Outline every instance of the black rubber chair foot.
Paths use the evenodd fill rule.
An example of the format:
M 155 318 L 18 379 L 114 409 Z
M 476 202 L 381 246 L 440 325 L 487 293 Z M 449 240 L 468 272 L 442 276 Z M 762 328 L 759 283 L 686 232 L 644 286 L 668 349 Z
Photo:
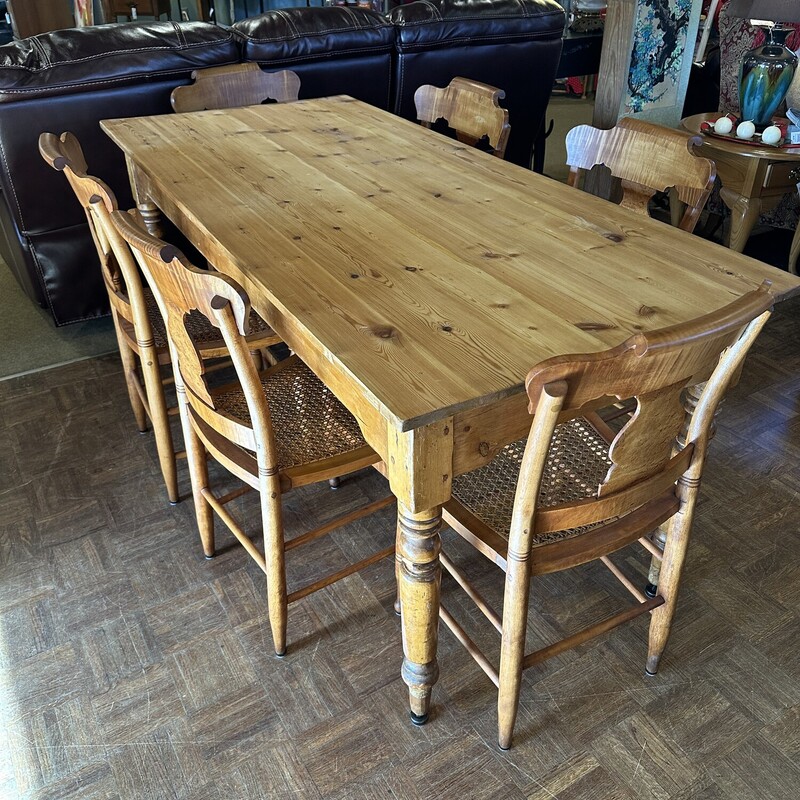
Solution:
M 511 748 L 511 746 L 510 745 L 506 747 L 503 746 L 498 744 L 498 747 L 500 750 L 505 752 L 510 750 Z
M 658 592 L 658 586 L 650 583 L 647 583 L 644 589 L 644 593 L 648 598 L 653 599 L 657 596 Z
M 649 677 L 656 677 L 658 673 L 654 672 L 650 672 L 649 670 L 645 669 L 645 675 Z
M 216 554 L 214 553 L 210 555 L 204 555 L 205 560 L 210 561 L 214 559 Z
M 427 723 L 429 716 L 427 713 L 423 715 L 418 715 L 411 711 L 410 715 L 412 723 L 416 726 L 421 726 Z
M 179 500 L 173 501 L 170 500 L 169 503 L 170 506 L 175 506 L 179 505 L 180 501 Z
M 276 657 L 280 658 L 284 658 L 286 654 L 286 650 L 283 651 L 279 653 L 277 652 L 275 653 Z

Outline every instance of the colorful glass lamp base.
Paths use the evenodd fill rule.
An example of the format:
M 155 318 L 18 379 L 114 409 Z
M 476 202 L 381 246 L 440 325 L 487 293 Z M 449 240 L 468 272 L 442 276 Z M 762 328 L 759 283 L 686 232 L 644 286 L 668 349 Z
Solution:
M 742 120 L 751 120 L 759 131 L 771 124 L 772 119 L 785 96 L 791 84 L 798 62 L 797 56 L 785 46 L 784 41 L 791 29 L 771 28 L 769 34 L 770 38 L 767 43 L 750 51 L 745 55 L 740 68 L 739 82 L 740 111 Z

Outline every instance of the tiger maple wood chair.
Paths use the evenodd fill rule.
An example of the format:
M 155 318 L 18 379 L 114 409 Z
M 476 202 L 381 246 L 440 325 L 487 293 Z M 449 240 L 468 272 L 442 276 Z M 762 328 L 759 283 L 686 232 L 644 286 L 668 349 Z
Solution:
M 394 502 L 392 495 L 286 542 L 282 519 L 282 495 L 294 488 L 341 476 L 380 462 L 380 458 L 365 442 L 356 420 L 295 354 L 259 373 L 249 356 L 245 333 L 250 305 L 247 295 L 234 281 L 222 274 L 195 269 L 177 249 L 147 234 L 130 215 L 117 211 L 111 215 L 114 226 L 130 247 L 154 290 L 166 322 L 200 535 L 206 557 L 214 556 L 214 511 L 266 574 L 269 615 L 276 654 L 285 654 L 288 604 L 395 553 L 393 545 L 316 582 L 287 594 L 284 552 L 311 541 Z M 200 311 L 218 328 L 230 352 L 238 382 L 213 388 L 206 382 L 204 363 L 191 340 L 186 321 L 191 313 Z M 224 506 L 252 488 L 260 493 L 264 543 L 263 555 Z M 206 452 L 245 484 L 245 488 L 217 496 L 209 485 Z
M 644 613 L 651 613 L 646 673 L 656 674 L 672 623 L 714 412 L 768 316 L 772 300 L 766 284 L 714 313 L 684 324 L 633 336 L 616 348 L 597 353 L 552 357 L 532 369 L 525 380 L 532 422 L 528 438 L 508 445 L 488 464 L 453 480 L 451 501 L 444 507 L 444 517 L 452 528 L 506 573 L 502 617 L 491 608 L 446 555 L 441 556 L 443 566 L 468 593 L 502 636 L 499 669 L 495 668 L 444 606 L 440 616 L 498 688 L 499 745 L 506 750 L 511 744 L 523 671 Z M 598 558 L 637 600 L 633 606 L 564 639 L 525 654 L 531 577 L 575 567 Z M 667 534 L 657 595 L 648 600 L 609 558 L 609 554 L 637 541 L 659 559 L 663 555 L 646 535 L 667 522 Z M 615 399 L 635 398 L 637 409 L 617 434 L 595 412 Z M 681 448 L 675 445 L 686 421 L 681 395 L 686 388 L 705 382 Z
M 605 130 L 597 129 L 587 125 L 578 126 L 569 131 L 566 138 L 567 163 L 570 167 L 569 186 L 578 186 L 581 174 L 597 165 L 606 165 L 614 177 L 621 179 L 623 194 L 621 205 L 641 214 L 648 215 L 648 201 L 657 192 L 674 188 L 674 194 L 686 206 L 677 226 L 689 232 L 693 231 L 713 187 L 716 171 L 715 162 L 692 154 L 692 148 L 701 144 L 702 137 L 632 118 L 621 118 L 613 129 Z
M 426 127 L 430 128 L 441 118 L 454 130 L 459 141 L 474 146 L 487 138 L 491 154 L 503 159 L 510 131 L 508 111 L 499 105 L 499 100 L 505 99 L 505 91 L 491 86 L 456 76 L 445 88 L 426 85 L 419 86 L 414 95 L 417 118 Z
M 51 167 L 64 173 L 85 213 L 97 252 L 109 302 L 129 397 L 138 429 L 146 432 L 148 416 L 153 427 L 160 466 L 170 503 L 179 502 L 176 457 L 184 455 L 182 451 L 176 452 L 168 418 L 173 411 L 167 406 L 160 366 L 169 363 L 166 330 L 152 291 L 143 283 L 127 247 L 113 247 L 119 239 L 110 223 L 109 214 L 118 208 L 114 193 L 103 181 L 89 175 L 85 158 L 77 138 L 72 133 L 63 133 L 60 137 L 46 132 L 39 137 L 40 154 Z M 227 349 L 216 328 L 196 313 L 191 319 L 192 333 L 204 359 L 227 357 Z M 259 351 L 281 340 L 259 316 L 251 315 L 248 346 L 257 360 Z
M 262 104 L 268 101 L 283 102 L 297 101 L 299 94 L 300 80 L 297 74 L 290 70 L 266 73 L 255 63 L 240 64 L 196 70 L 192 74 L 193 84 L 177 87 L 171 92 L 170 100 L 174 111 L 179 113 L 212 109 L 219 109 Z

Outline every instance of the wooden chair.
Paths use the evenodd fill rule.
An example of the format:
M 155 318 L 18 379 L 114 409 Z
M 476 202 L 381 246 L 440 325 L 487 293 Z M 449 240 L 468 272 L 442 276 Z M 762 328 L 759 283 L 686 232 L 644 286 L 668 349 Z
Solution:
M 289 102 L 298 100 L 300 85 L 299 75 L 292 71 L 265 72 L 254 62 L 197 70 L 192 73 L 194 84 L 176 87 L 171 93 L 170 100 L 174 111 L 178 113 L 262 104 L 270 100 L 277 102 Z
M 496 669 L 444 606 L 440 616 L 498 688 L 499 745 L 506 750 L 510 745 L 517 711 L 522 671 L 644 613 L 651 613 L 646 673 L 655 675 L 671 626 L 714 412 L 768 316 L 771 299 L 767 284 L 712 314 L 681 325 L 631 337 L 616 348 L 603 352 L 550 358 L 532 369 L 525 380 L 533 422 L 527 439 L 508 444 L 489 464 L 453 480 L 452 499 L 444 508 L 444 517 L 453 529 L 505 572 L 503 614 L 496 614 L 446 555 L 442 555 L 443 566 L 462 586 L 501 635 L 500 669 Z M 575 567 L 599 558 L 638 601 L 633 606 L 566 638 L 525 655 L 531 577 Z M 637 540 L 662 562 L 657 596 L 648 600 L 607 556 Z M 618 433 L 611 430 L 595 411 L 615 399 L 635 398 L 637 408 Z M 706 382 L 686 431 L 682 395 L 685 388 Z M 646 535 L 666 522 L 666 546 L 663 554 Z
M 499 105 L 499 100 L 506 98 L 504 91 L 488 85 L 456 76 L 444 89 L 429 85 L 420 86 L 415 93 L 414 98 L 418 120 L 426 127 L 430 128 L 441 118 L 456 132 L 458 140 L 474 146 L 487 138 L 493 155 L 503 159 L 510 131 L 508 111 Z
M 581 172 L 602 164 L 609 168 L 613 176 L 620 178 L 623 190 L 622 206 L 648 216 L 648 202 L 655 192 L 674 188 L 674 192 L 686 208 L 677 226 L 689 232 L 693 231 L 714 184 L 716 168 L 712 161 L 693 155 L 692 148 L 702 143 L 700 137 L 633 118 L 622 118 L 611 130 L 600 130 L 587 125 L 578 126 L 569 131 L 566 138 L 567 163 L 570 167 L 569 184 L 577 187 Z
M 205 556 L 214 555 L 214 511 L 266 574 L 270 624 L 276 653 L 283 656 L 286 649 L 287 604 L 395 553 L 393 545 L 310 585 L 286 594 L 285 552 L 395 502 L 392 495 L 286 542 L 282 519 L 282 495 L 293 488 L 338 477 L 380 462 L 380 458 L 364 441 L 357 421 L 314 374 L 294 355 L 259 373 L 249 357 L 245 335 L 250 303 L 242 288 L 226 276 L 193 268 L 177 249 L 151 237 L 127 214 L 115 211 L 111 216 L 114 226 L 131 248 L 157 296 L 167 327 L 199 529 Z M 201 312 L 218 328 L 230 352 L 239 382 L 212 389 L 206 381 L 204 364 L 191 339 L 186 322 L 192 312 Z M 225 504 L 252 488 L 260 492 L 264 545 L 263 555 L 227 510 Z M 209 486 L 206 452 L 246 484 L 244 488 L 218 497 Z
M 119 239 L 110 223 L 109 214 L 117 209 L 117 202 L 111 189 L 102 181 L 89 175 L 85 158 L 77 138 L 69 133 L 62 134 L 42 133 L 39 139 L 40 154 L 51 167 L 64 173 L 85 213 L 96 248 L 109 301 L 131 406 L 140 432 L 146 431 L 148 416 L 153 426 L 160 466 L 171 504 L 179 501 L 176 458 L 185 454 L 175 451 L 168 417 L 175 411 L 167 406 L 160 366 L 169 363 L 166 330 L 152 291 L 142 283 L 138 270 L 126 246 L 113 246 Z M 196 313 L 191 319 L 192 333 L 203 357 L 207 359 L 227 357 L 227 349 L 216 328 Z M 259 351 L 281 340 L 259 316 L 252 315 L 250 322 L 252 332 L 248 339 L 248 345 L 256 361 L 260 360 Z

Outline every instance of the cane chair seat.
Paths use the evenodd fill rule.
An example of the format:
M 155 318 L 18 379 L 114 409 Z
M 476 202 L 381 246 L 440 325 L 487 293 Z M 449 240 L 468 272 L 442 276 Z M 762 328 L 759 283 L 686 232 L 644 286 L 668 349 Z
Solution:
M 269 405 L 278 455 L 278 465 L 281 470 L 322 461 L 333 457 L 350 454 L 367 446 L 356 420 L 329 390 L 299 358 L 292 356 L 261 375 L 261 385 Z M 218 408 L 248 426 L 252 425 L 244 390 L 237 384 L 221 388 L 213 393 L 214 401 Z
M 155 294 L 167 321 L 167 334 L 191 481 L 197 522 L 204 553 L 209 559 L 215 555 L 214 518 L 220 519 L 265 574 L 270 625 L 276 654 L 285 655 L 287 644 L 287 605 L 394 554 L 394 544 L 296 590 L 288 592 L 285 565 L 286 553 L 321 538 L 342 525 L 354 522 L 395 502 L 390 495 L 287 540 L 283 521 L 282 496 L 294 488 L 334 479 L 380 463 L 380 456 L 365 442 L 357 422 L 324 384 L 294 355 L 259 373 L 248 353 L 247 327 L 250 304 L 244 290 L 229 277 L 214 271 L 197 269 L 176 249 L 149 235 L 126 214 L 115 212 L 110 217 L 117 234 L 128 244 Z M 231 355 L 236 381 L 223 386 L 213 385 L 191 333 L 190 312 L 199 311 L 218 331 Z M 262 523 L 262 547 L 258 546 L 226 504 L 254 488 L 259 494 Z M 245 485 L 223 494 L 212 482 L 207 465 L 210 458 Z
M 539 507 L 548 507 L 596 497 L 598 486 L 602 483 L 612 464 L 609 454 L 609 442 L 588 418 L 580 417 L 559 425 L 554 433 L 543 474 L 538 500 Z M 487 465 L 453 479 L 452 496 L 456 501 L 507 543 L 511 526 L 514 500 L 527 439 L 523 438 L 506 446 Z M 532 535 L 531 547 L 580 535 L 597 526 L 589 525 Z M 458 505 L 453 504 L 452 509 L 457 513 Z
M 506 445 L 491 462 L 453 480 L 451 498 L 443 507 L 443 517 L 453 530 L 504 573 L 502 613 L 497 612 L 444 549 L 440 554 L 441 564 L 498 632 L 501 638 L 499 666 L 495 665 L 443 603 L 439 616 L 498 689 L 498 741 L 502 749 L 509 748 L 518 711 L 522 672 L 644 614 L 650 615 L 646 673 L 655 676 L 670 632 L 715 411 L 741 367 L 748 350 L 768 318 L 771 296 L 766 285 L 697 320 L 634 336 L 607 352 L 555 356 L 533 367 L 525 383 L 532 419 L 528 438 Z M 579 631 L 561 631 L 561 638 L 526 652 L 531 599 L 542 575 L 575 568 L 596 561 L 605 566 L 636 601 Z M 653 585 L 642 591 L 611 556 L 637 542 L 654 558 Z M 610 404 L 616 417 L 621 410 L 624 423 L 613 431 L 596 410 Z M 663 524 L 666 538 L 663 551 L 649 536 Z

